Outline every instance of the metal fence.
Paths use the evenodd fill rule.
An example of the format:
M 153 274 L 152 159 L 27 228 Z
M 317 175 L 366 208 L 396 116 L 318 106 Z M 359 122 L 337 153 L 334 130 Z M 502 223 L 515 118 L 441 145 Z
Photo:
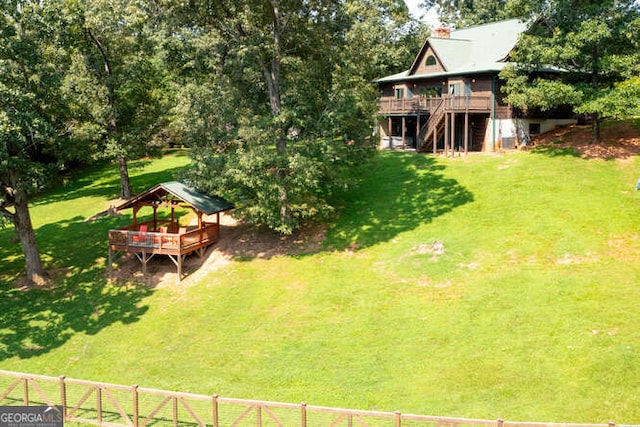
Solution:
M 269 427 L 273 426 L 288 427 L 334 426 L 339 427 L 473 427 L 477 426 L 492 427 L 615 427 L 615 423 L 603 424 L 586 424 L 511 422 L 500 419 L 487 420 L 405 414 L 400 412 L 383 412 L 343 409 L 309 405 L 226 398 L 215 395 L 203 395 L 159 390 L 136 386 L 128 386 L 66 378 L 27 374 L 0 370 L 0 405 L 18 405 L 31 406 L 40 405 L 63 405 L 66 425 L 127 426 L 141 427 L 150 426 L 173 426 L 177 427 L 198 426 L 226 427 L 245 426 Z

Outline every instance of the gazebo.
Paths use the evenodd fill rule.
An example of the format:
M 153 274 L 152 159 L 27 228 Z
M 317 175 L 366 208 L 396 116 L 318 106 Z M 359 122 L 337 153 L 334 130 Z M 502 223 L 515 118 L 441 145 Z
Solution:
M 116 211 L 133 208 L 133 224 L 109 231 L 109 271 L 111 272 L 114 252 L 134 253 L 142 264 L 143 272 L 145 276 L 147 263 L 156 255 L 166 255 L 176 264 L 179 280 L 182 278 L 182 265 L 187 255 L 195 252 L 201 257 L 208 246 L 218 241 L 220 232 L 220 213 L 235 208 L 232 204 L 220 197 L 202 194 L 180 182 L 173 181 L 159 184 L 126 202 L 116 207 Z M 197 225 L 181 226 L 175 216 L 175 208 L 190 208 L 197 214 Z M 137 217 L 139 210 L 150 206 L 153 210 L 153 219 L 139 222 Z M 157 217 L 158 209 L 171 209 L 170 219 L 161 219 Z M 216 222 L 206 222 L 202 217 L 216 214 Z

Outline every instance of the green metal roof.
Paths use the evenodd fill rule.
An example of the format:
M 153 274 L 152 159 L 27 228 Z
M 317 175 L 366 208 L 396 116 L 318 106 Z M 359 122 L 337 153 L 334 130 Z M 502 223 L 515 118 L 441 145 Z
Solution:
M 531 22 L 524 22 L 518 19 L 512 19 L 451 31 L 449 38 L 428 37 L 410 69 L 404 72 L 384 77 L 378 80 L 379 83 L 397 81 L 420 77 L 422 78 L 491 72 L 500 72 L 504 67 L 509 54 L 515 47 L 520 36 L 524 32 L 530 27 Z M 414 70 L 429 45 L 440 60 L 445 71 L 438 71 L 433 73 L 415 74 Z
M 201 193 L 186 185 L 180 182 L 172 181 L 171 182 L 161 183 L 117 207 L 117 211 L 129 208 L 146 201 L 157 201 L 170 194 L 174 197 L 188 204 L 197 210 L 202 212 L 207 215 L 233 209 L 235 206 L 221 197 L 217 196 L 212 196 Z

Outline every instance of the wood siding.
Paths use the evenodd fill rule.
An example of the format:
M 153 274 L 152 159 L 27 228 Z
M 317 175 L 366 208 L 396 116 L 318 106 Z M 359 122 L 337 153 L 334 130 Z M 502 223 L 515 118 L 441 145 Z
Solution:
M 434 52 L 430 46 L 418 59 L 418 62 L 414 73 L 411 74 L 419 75 L 433 73 L 441 73 L 446 71 L 442 65 L 440 60 Z M 427 66 L 426 61 L 430 56 L 434 56 L 436 60 L 436 64 Z

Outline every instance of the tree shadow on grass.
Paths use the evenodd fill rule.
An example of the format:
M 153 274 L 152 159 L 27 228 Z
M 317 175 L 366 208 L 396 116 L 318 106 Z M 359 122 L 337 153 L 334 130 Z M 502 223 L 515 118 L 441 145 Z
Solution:
M 85 216 L 77 216 L 38 227 L 36 232 L 39 249 L 48 272 L 52 277 L 52 285 L 48 288 L 24 289 L 19 287 L 20 275 L 24 274 L 24 257 L 13 227 L 0 228 L 0 291 L 4 295 L 0 300 L 0 361 L 12 357 L 29 358 L 48 352 L 64 344 L 76 333 L 95 334 L 116 322 L 131 323 L 137 321 L 147 310 L 142 301 L 153 292 L 149 287 L 132 282 L 109 284 L 105 272 L 105 263 L 108 251 L 108 230 L 124 225 L 129 221 L 122 217 L 99 217 L 96 221 L 87 222 Z M 113 172 L 113 165 L 103 165 L 82 171 L 81 175 L 70 178 L 68 183 L 60 186 L 35 199 L 30 206 L 45 205 L 87 197 L 103 197 L 107 201 L 118 197 L 120 185 L 118 174 Z M 158 172 L 132 174 L 131 181 L 134 188 L 138 190 L 146 189 L 161 182 L 173 180 L 175 175 L 184 166 L 177 166 Z M 131 171 L 144 168 L 149 160 L 142 160 L 131 163 Z M 97 205 L 89 216 L 96 214 L 107 207 Z
M 3 294 L 0 304 L 0 361 L 11 357 L 30 358 L 50 351 L 61 346 L 77 333 L 95 334 L 116 322 L 129 323 L 137 321 L 148 309 L 143 304 L 144 299 L 153 291 L 144 286 L 128 283 L 114 284 L 108 283 L 105 273 L 104 261 L 107 253 L 107 230 L 116 227 L 121 219 L 106 217 L 88 224 L 79 216 L 72 219 L 42 226 L 37 231 L 41 255 L 49 260 L 46 266 L 54 284 L 49 288 L 23 289 L 15 286 L 19 281 L 0 283 L 0 290 Z M 24 262 L 21 256 L 4 254 L 4 250 L 0 257 L 0 262 L 17 258 L 21 267 Z M 14 251 L 21 251 L 18 244 Z
M 473 201 L 473 195 L 456 181 L 443 175 L 444 166 L 438 163 L 435 157 L 403 153 L 383 152 L 372 161 L 371 167 L 357 189 L 345 195 L 345 203 L 340 216 L 327 235 L 327 246 L 337 249 L 343 249 L 349 247 L 366 247 L 389 240 L 401 233 L 414 229 L 424 223 L 428 223 L 460 206 Z
M 530 151 L 535 154 L 541 154 L 550 157 L 574 157 L 578 158 L 582 156 L 577 150 L 572 147 L 563 146 L 551 144 L 547 144 L 534 147 Z

